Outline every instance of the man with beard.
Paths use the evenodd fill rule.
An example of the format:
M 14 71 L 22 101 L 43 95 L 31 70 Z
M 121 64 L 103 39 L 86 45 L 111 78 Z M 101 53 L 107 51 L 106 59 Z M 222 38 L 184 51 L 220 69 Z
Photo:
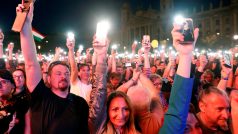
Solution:
M 229 99 L 227 95 L 224 91 L 220 90 L 215 87 L 208 87 L 210 88 L 201 91 L 199 95 L 199 105 L 200 111 L 197 115 L 199 120 L 200 120 L 201 126 L 203 133 L 204 134 L 212 134 L 229 133 L 228 123 L 227 122 L 230 116 L 229 109 L 230 108 Z
M 69 93 L 70 79 L 70 75 L 69 66 L 65 63 L 58 61 L 53 62 L 49 65 L 47 81 L 48 81 L 50 88 L 46 87 L 42 78 L 42 75 L 40 65 L 37 60 L 36 49 L 32 34 L 32 27 L 31 25 L 33 17 L 33 4 L 31 4 L 29 12 L 22 30 L 20 33 L 21 42 L 21 46 L 23 54 L 25 61 L 25 65 L 27 81 L 27 86 L 31 95 L 31 102 L 30 106 L 31 116 L 31 133 L 36 134 L 65 134 L 63 133 L 77 134 L 81 133 L 85 134 L 89 134 L 88 124 L 89 108 L 86 101 L 82 98 L 75 95 Z M 17 12 L 23 12 L 24 7 L 21 3 L 17 8 Z

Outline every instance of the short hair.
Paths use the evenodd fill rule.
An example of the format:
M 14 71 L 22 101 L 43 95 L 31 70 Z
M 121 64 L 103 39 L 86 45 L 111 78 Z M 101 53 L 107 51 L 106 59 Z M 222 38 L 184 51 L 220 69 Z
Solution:
M 82 63 L 84 64 L 79 63 L 78 65 L 77 63 L 78 69 L 79 72 L 83 67 L 88 67 L 89 71 L 90 69 L 90 68 L 89 64 L 86 64 Z
M 20 69 L 16 69 L 11 73 L 14 73 L 16 71 L 21 71 L 22 72 L 25 79 L 26 79 L 26 74 L 24 70 Z
M 61 65 L 67 67 L 69 69 L 70 69 L 69 65 L 67 63 L 63 61 L 55 61 L 51 63 L 50 64 L 48 68 L 48 75 L 51 75 L 52 70 L 54 66 L 59 65 Z
M 229 100 L 229 98 L 226 92 L 217 88 L 218 87 L 211 86 L 206 89 L 203 89 L 199 92 L 198 101 L 199 102 L 203 101 L 203 98 L 208 96 L 213 93 L 214 94 L 224 96 L 227 100 L 228 102 Z
M 111 79 L 117 78 L 121 80 L 122 79 L 122 75 L 120 73 L 112 72 L 109 76 L 110 80 Z

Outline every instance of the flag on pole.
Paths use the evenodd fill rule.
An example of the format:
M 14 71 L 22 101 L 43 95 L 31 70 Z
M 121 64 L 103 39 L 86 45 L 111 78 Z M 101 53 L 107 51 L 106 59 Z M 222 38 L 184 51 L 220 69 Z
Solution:
M 36 30 L 34 29 L 32 29 L 32 32 L 35 40 L 40 42 L 47 36 L 45 36 Z

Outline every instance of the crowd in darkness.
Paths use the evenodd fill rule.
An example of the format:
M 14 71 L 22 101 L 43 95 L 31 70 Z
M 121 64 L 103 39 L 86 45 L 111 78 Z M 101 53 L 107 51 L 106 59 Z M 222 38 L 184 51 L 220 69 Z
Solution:
M 32 24 L 34 7 L 32 3 L 23 28 L 20 33 L 21 47 L 21 51 L 24 58 L 24 62 L 20 61 L 18 55 L 13 56 L 14 44 L 8 44 L 8 48 L 7 61 L 3 57 L 4 34 L 0 32 L 0 134 L 90 134 L 196 134 L 238 134 L 238 88 L 238 63 L 235 55 L 238 51 L 238 48 L 230 48 L 230 59 L 212 55 L 201 54 L 197 56 L 193 54 L 197 39 L 199 35 L 199 29 L 195 27 L 190 38 L 194 39 L 193 41 L 184 43 L 186 39 L 181 32 L 181 25 L 175 23 L 171 33 L 173 38 L 173 46 L 179 55 L 169 54 L 167 58 L 163 52 L 159 55 L 151 56 L 151 44 L 149 35 L 144 35 L 141 43 L 143 48 L 136 48 L 139 46 L 134 42 L 131 47 L 133 56 L 129 58 L 128 57 L 118 58 L 116 50 L 111 48 L 111 54 L 107 54 L 110 42 L 108 38 L 99 38 L 96 34 L 92 39 L 92 48 L 86 49 L 86 58 L 81 60 L 82 49 L 75 50 L 75 39 L 67 37 L 66 44 L 68 51 L 67 58 L 60 59 L 60 50 L 56 48 L 54 57 L 49 61 L 42 58 L 37 55 L 36 48 L 32 33 Z M 19 4 L 15 11 L 22 12 L 24 6 Z

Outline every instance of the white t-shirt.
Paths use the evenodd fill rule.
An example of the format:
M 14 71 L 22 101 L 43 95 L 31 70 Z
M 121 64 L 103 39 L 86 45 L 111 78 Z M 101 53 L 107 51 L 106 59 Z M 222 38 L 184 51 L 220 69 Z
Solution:
M 75 84 L 71 83 L 70 93 L 72 93 L 79 96 L 83 98 L 89 103 L 90 99 L 90 96 L 92 88 L 92 84 L 88 84 L 88 85 L 83 83 L 78 79 L 76 83 Z

